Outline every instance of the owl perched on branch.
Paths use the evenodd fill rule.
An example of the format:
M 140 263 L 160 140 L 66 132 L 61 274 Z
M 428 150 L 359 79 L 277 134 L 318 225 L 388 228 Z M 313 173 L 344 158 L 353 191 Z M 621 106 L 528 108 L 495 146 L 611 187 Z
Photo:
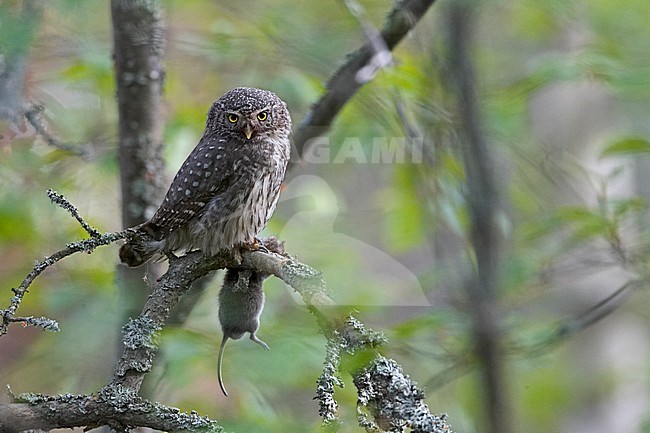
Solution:
M 255 88 L 238 87 L 224 94 L 213 104 L 208 113 L 205 130 L 199 142 L 176 174 L 163 202 L 152 218 L 135 228 L 151 239 L 144 241 L 136 237 L 121 247 L 119 254 L 121 261 L 131 267 L 142 265 L 156 255 L 169 254 L 180 249 L 199 249 L 208 257 L 224 249 L 237 249 L 256 244 L 256 236 L 266 225 L 276 207 L 290 154 L 291 118 L 285 103 L 272 92 Z

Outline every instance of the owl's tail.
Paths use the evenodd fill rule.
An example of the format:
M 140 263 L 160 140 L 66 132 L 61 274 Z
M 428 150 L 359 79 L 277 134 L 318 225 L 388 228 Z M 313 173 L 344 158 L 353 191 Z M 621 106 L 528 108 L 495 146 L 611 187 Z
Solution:
M 120 261 L 130 267 L 136 267 L 143 264 L 149 260 L 158 252 L 157 249 L 151 247 L 145 243 L 134 241 L 125 244 L 120 247 L 119 254 Z
M 137 267 L 147 262 L 155 255 L 161 252 L 161 242 L 154 240 L 156 227 L 147 222 L 135 228 L 141 236 L 136 236 L 130 239 L 120 248 L 119 253 L 120 261 L 130 267 Z

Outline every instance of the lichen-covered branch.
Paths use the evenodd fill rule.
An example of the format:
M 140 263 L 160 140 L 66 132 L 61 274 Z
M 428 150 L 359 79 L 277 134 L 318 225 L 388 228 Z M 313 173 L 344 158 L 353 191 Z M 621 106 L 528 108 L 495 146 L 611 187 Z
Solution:
M 354 367 L 348 369 L 359 389 L 359 405 L 369 408 L 370 415 L 385 417 L 388 410 L 394 418 L 391 425 L 416 426 L 421 425 L 446 426 L 429 431 L 436 433 L 449 431 L 443 417 L 431 415 L 419 399 L 420 391 L 409 401 L 402 396 L 414 394 L 415 386 L 411 381 L 399 379 L 391 389 L 393 394 L 382 395 L 373 400 L 367 398 L 368 380 L 362 379 L 383 360 L 377 349 L 387 342 L 382 334 L 366 328 L 362 323 L 332 307 L 335 303 L 328 297 L 326 285 L 321 273 L 289 256 L 260 251 L 242 251 L 240 263 L 230 250 L 206 259 L 199 250 L 180 257 L 170 256 L 168 270 L 155 284 L 139 316 L 128 321 L 123 328 L 123 352 L 115 367 L 112 381 L 97 394 L 87 395 L 46 396 L 29 394 L 18 397 L 15 403 L 0 406 L 2 433 L 37 428 L 48 429 L 64 427 L 108 425 L 120 432 L 133 427 L 146 426 L 162 430 L 196 430 L 221 431 L 215 422 L 194 415 L 181 414 L 175 409 L 151 403 L 137 396 L 145 376 L 151 370 L 158 348 L 158 333 L 165 325 L 182 295 L 187 292 L 193 282 L 216 270 L 231 267 L 255 270 L 275 275 L 298 292 L 309 309 L 315 316 L 323 333 L 328 339 L 328 350 L 324 371 L 318 381 L 317 398 L 321 405 L 320 414 L 327 423 L 336 423 L 338 406 L 334 396 L 335 387 L 344 385 L 337 373 L 340 369 L 342 356 L 355 357 Z M 15 313 L 30 285 L 46 268 L 77 252 L 92 251 L 97 247 L 140 235 L 131 229 L 115 233 L 102 234 L 88 225 L 69 201 L 59 194 L 49 189 L 48 194 L 52 202 L 67 210 L 92 237 L 70 244 L 37 264 L 17 289 L 8 309 L 0 311 L 3 319 L 1 331 L 6 332 L 9 323 L 20 321 L 46 328 L 59 328 L 57 323 L 45 318 L 18 318 Z M 368 429 L 384 425 L 382 419 L 361 417 L 360 424 Z M 401 368 L 391 360 L 395 367 L 395 373 L 402 377 Z M 262 241 L 276 243 L 274 238 Z M 399 400 L 391 400 L 393 395 Z
M 408 376 L 403 373 L 401 366 L 393 360 L 379 356 L 354 376 L 354 382 L 358 390 L 358 412 L 360 424 L 369 431 L 380 431 L 403 432 L 405 428 L 410 428 L 412 433 L 448 433 L 452 431 L 446 421 L 448 415 L 432 415 L 424 401 L 424 393 Z
M 16 397 L 13 404 L 0 404 L 0 432 L 5 433 L 17 433 L 25 430 L 83 427 L 87 429 L 107 425 L 118 432 L 128 431 L 133 428 L 141 426 L 163 431 L 196 431 L 210 433 L 220 433 L 224 431 L 216 422 L 195 413 L 184 413 L 178 409 L 146 401 L 130 390 L 117 387 L 103 389 L 92 395 L 76 395 L 70 394 L 55 396 L 49 396 L 37 394 L 23 394 Z
M 36 262 L 32 270 L 25 278 L 17 288 L 12 288 L 14 295 L 11 299 L 8 308 L 0 310 L 0 336 L 6 334 L 10 323 L 21 323 L 33 326 L 37 326 L 50 331 L 58 331 L 58 324 L 53 320 L 45 318 L 21 317 L 15 315 L 28 289 L 33 282 L 44 270 L 70 255 L 83 251 L 88 253 L 100 246 L 107 245 L 133 235 L 131 230 L 125 230 L 120 232 L 101 234 L 84 221 L 75 207 L 65 197 L 50 189 L 47 193 L 51 201 L 69 212 L 91 236 L 90 238 L 68 244 L 64 249 L 56 252 L 40 261 Z
M 324 370 L 317 382 L 317 393 L 316 398 L 319 402 L 319 413 L 326 424 L 335 424 L 338 420 L 338 404 L 334 397 L 334 388 L 343 386 L 343 382 L 338 374 L 342 364 L 346 365 L 347 372 L 351 375 L 357 388 L 359 424 L 369 432 L 391 431 L 402 432 L 407 426 L 414 432 L 447 433 L 451 431 L 446 421 L 446 415 L 432 415 L 424 401 L 424 392 L 402 372 L 401 366 L 394 361 L 383 357 L 377 350 L 388 342 L 382 334 L 367 328 L 351 315 L 342 320 L 333 322 L 319 321 L 328 340 Z M 339 323 L 334 330 L 328 327 L 333 323 Z M 341 362 L 347 357 L 351 362 Z
M 101 237 L 100 232 L 96 229 L 92 227 L 87 223 L 83 219 L 78 212 L 77 208 L 73 205 L 63 196 L 59 194 L 55 191 L 51 189 L 48 189 L 47 194 L 51 201 L 64 209 L 70 213 L 79 223 L 86 232 L 93 238 L 97 238 Z
M 0 310 L 0 315 L 2 318 L 2 323 L 0 323 L 0 336 L 6 334 L 9 324 L 17 322 L 25 323 L 29 325 L 38 326 L 48 330 L 58 330 L 58 325 L 54 321 L 43 318 L 40 319 L 16 317 L 15 314 L 24 296 L 32 282 L 46 269 L 61 260 L 73 254 L 80 252 L 91 252 L 99 246 L 111 244 L 118 240 L 127 238 L 130 234 L 130 230 L 126 230 L 121 232 L 109 233 L 93 238 L 91 238 L 68 244 L 65 248 L 37 262 L 32 270 L 25 278 L 17 288 L 12 288 L 14 295 L 11 299 L 8 308 Z
M 157 346 L 152 343 L 155 333 L 164 326 L 171 312 L 181 297 L 189 288 L 193 282 L 215 270 L 232 267 L 257 270 L 277 276 L 299 292 L 308 305 L 320 306 L 334 304 L 325 292 L 325 285 L 320 272 L 287 256 L 259 251 L 243 251 L 241 264 L 237 263 L 235 257 L 228 251 L 207 259 L 198 250 L 180 257 L 170 257 L 168 271 L 158 280 L 144 306 L 142 314 L 138 318 L 127 323 L 124 329 L 124 352 L 115 369 L 113 383 L 138 390 L 146 373 L 150 371 Z
M 211 258 L 206 258 L 199 252 L 193 252 L 181 257 L 170 257 L 169 270 L 161 277 L 144 307 L 142 315 L 125 326 L 124 333 L 125 351 L 116 368 L 112 384 L 138 390 L 145 375 L 150 369 L 156 352 L 155 335 L 164 324 L 179 298 L 195 280 L 216 269 L 227 267 L 236 267 L 255 270 L 275 275 L 296 290 L 316 317 L 323 333 L 328 339 L 328 354 L 324 371 L 318 382 L 317 398 L 320 404 L 320 414 L 327 423 L 336 422 L 338 405 L 333 396 L 335 387 L 343 385 L 336 373 L 340 366 L 341 353 L 356 357 L 355 368 L 349 371 L 356 383 L 369 384 L 359 378 L 383 359 L 376 350 L 387 342 L 382 334 L 368 329 L 352 316 L 346 316 L 334 309 L 328 309 L 334 304 L 327 294 L 325 283 L 320 272 L 286 255 L 256 251 L 245 251 L 242 255 L 242 261 L 239 265 L 232 254 L 226 252 Z M 404 395 L 412 396 L 417 388 L 413 382 L 404 377 L 400 367 L 393 361 L 386 361 L 395 367 L 396 380 L 392 386 L 390 394 L 383 395 L 372 403 L 384 412 L 391 411 L 393 424 L 422 428 L 418 432 L 448 432 L 449 428 L 445 421 L 445 416 L 432 415 L 422 402 L 424 394 L 419 389 L 414 397 L 404 401 Z M 359 387 L 360 404 L 365 406 L 361 392 L 368 392 Z M 435 426 L 434 430 L 426 430 L 423 426 Z M 383 370 L 385 380 L 388 369 Z
M 341 362 L 341 351 L 342 345 L 339 339 L 332 338 L 328 338 L 323 371 L 317 382 L 316 397 L 319 403 L 319 413 L 325 424 L 336 422 L 338 418 L 338 412 L 339 406 L 334 397 L 335 387 L 343 387 L 344 383 L 338 374 L 339 369 Z

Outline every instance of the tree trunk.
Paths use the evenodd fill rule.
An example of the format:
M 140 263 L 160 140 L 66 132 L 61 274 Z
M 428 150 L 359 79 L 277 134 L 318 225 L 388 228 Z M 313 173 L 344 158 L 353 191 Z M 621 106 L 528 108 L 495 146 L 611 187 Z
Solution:
M 114 37 L 114 63 L 117 86 L 119 125 L 119 159 L 122 199 L 122 223 L 124 227 L 132 227 L 149 219 L 158 207 L 164 193 L 164 171 L 162 133 L 163 126 L 162 111 L 162 94 L 164 79 L 163 59 L 165 51 L 165 28 L 161 4 L 158 0 L 146 1 L 111 0 L 111 7 Z M 125 308 L 124 317 L 136 317 L 149 293 L 144 279 L 144 271 L 154 269 L 150 265 L 145 268 L 131 269 L 120 266 L 119 275 Z

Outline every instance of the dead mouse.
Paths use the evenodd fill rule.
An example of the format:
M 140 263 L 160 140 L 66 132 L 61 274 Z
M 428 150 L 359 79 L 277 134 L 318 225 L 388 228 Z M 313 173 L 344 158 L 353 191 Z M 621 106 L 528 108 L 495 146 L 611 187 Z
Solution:
M 269 346 L 256 336 L 259 325 L 260 316 L 264 307 L 264 301 L 263 282 L 270 274 L 258 271 L 228 268 L 219 295 L 219 320 L 222 328 L 223 336 L 218 355 L 218 381 L 224 395 L 228 395 L 222 381 L 222 362 L 225 345 L 228 339 L 240 339 L 246 333 L 250 333 L 250 339 L 268 350 Z M 281 254 L 284 252 L 284 245 L 275 237 L 264 240 L 264 246 L 270 251 Z

